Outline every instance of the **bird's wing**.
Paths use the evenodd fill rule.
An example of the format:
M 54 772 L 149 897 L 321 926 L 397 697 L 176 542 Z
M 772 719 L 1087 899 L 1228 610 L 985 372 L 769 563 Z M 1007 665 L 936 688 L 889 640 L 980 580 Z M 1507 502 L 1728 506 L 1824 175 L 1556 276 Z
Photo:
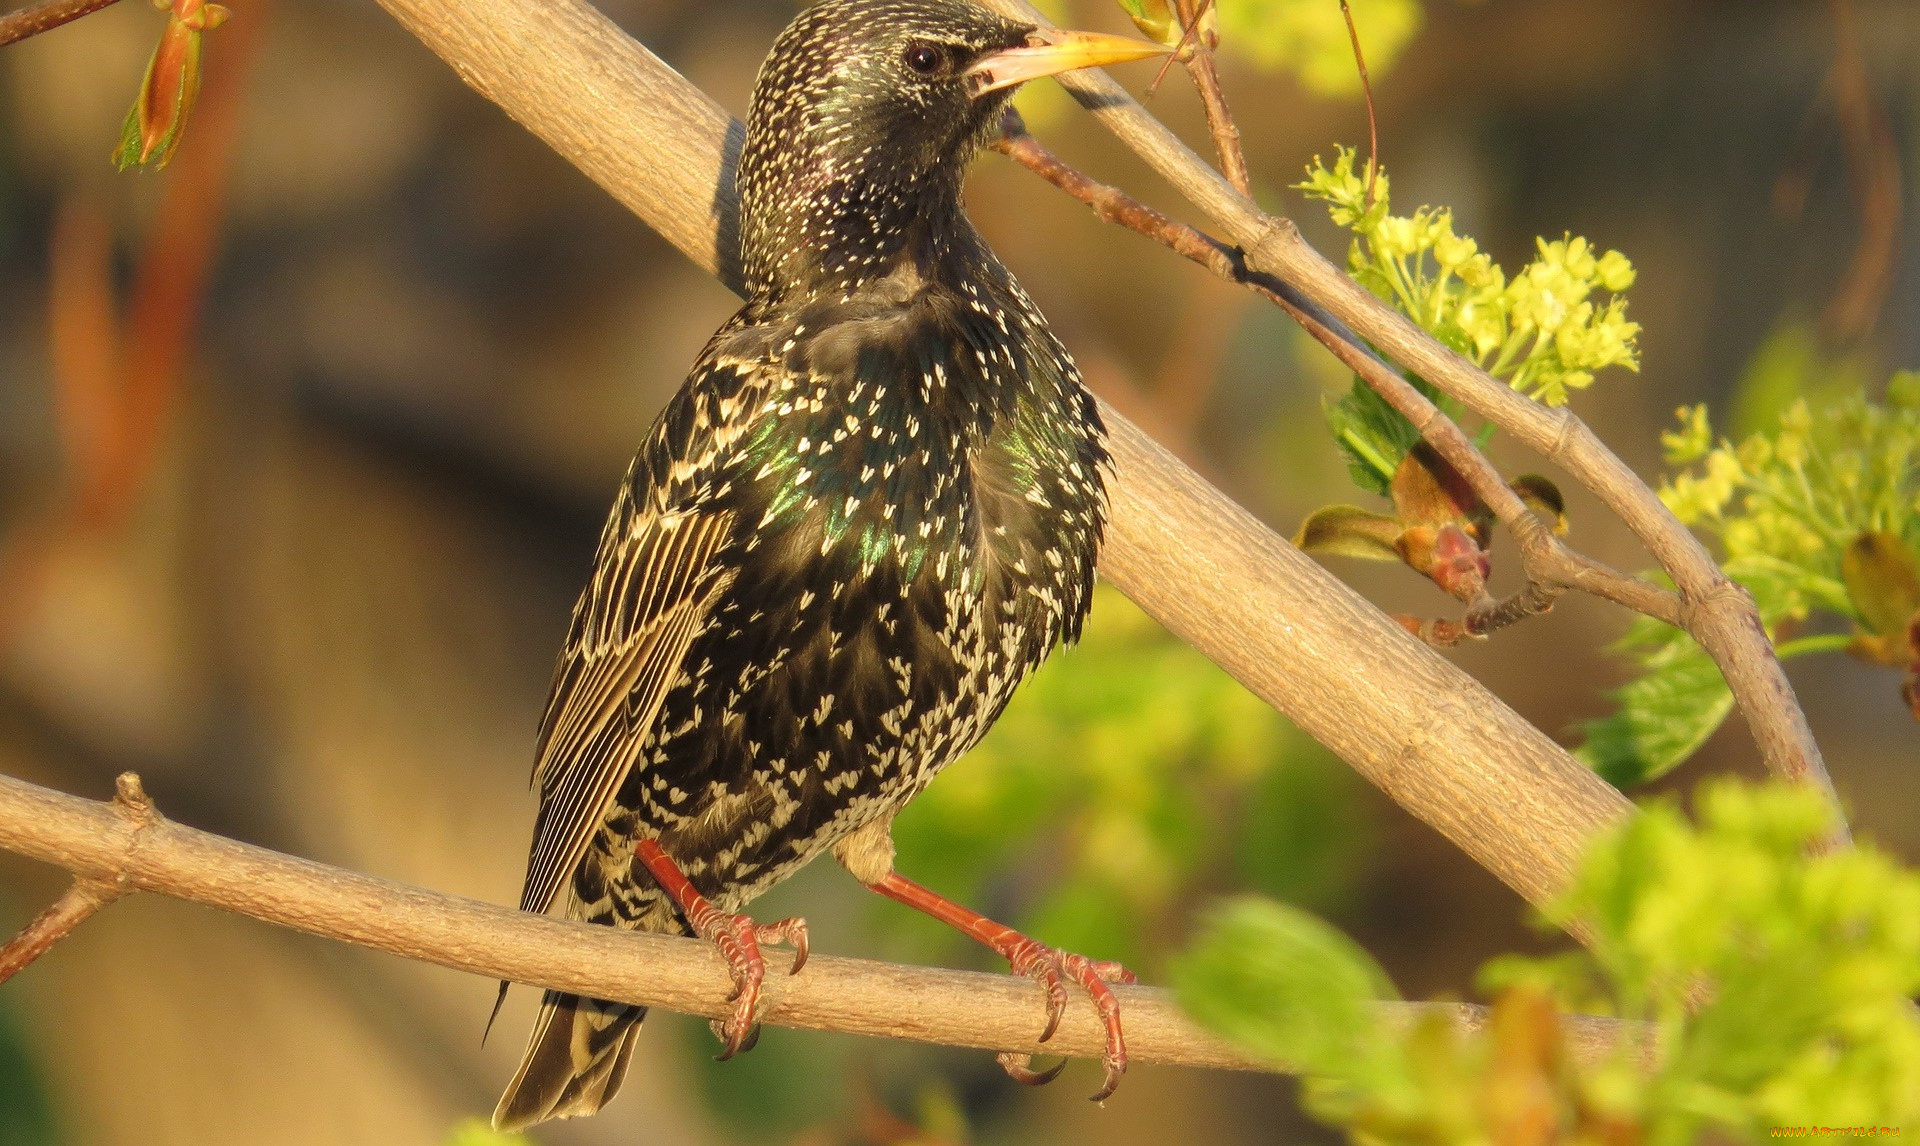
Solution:
M 542 798 L 521 904 L 523 911 L 549 911 L 589 845 L 611 801 L 633 767 L 666 692 L 679 672 L 685 653 L 729 579 L 711 560 L 732 533 L 733 515 L 725 510 L 639 507 L 624 490 L 600 546 L 594 579 L 581 596 L 542 724 L 534 778 Z

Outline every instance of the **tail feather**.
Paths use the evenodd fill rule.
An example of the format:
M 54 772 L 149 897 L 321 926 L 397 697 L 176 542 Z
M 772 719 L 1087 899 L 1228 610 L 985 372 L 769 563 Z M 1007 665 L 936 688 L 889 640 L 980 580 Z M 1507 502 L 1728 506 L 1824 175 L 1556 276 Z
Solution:
M 646 1008 L 547 991 L 522 1062 L 491 1117 L 494 1128 L 507 1132 L 552 1119 L 594 1114 L 616 1095 L 621 1085 Z

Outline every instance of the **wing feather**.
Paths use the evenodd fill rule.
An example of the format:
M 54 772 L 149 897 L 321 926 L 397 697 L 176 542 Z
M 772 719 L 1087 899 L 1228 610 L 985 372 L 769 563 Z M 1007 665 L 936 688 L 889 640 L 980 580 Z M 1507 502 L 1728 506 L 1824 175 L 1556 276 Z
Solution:
M 542 797 L 521 904 L 523 911 L 550 911 L 604 818 L 607 807 L 634 767 L 661 703 L 716 598 L 730 580 L 711 560 L 732 532 L 732 515 L 724 511 L 647 512 L 623 502 L 603 543 L 594 580 L 582 596 L 570 646 L 564 651 L 542 726 L 534 778 Z

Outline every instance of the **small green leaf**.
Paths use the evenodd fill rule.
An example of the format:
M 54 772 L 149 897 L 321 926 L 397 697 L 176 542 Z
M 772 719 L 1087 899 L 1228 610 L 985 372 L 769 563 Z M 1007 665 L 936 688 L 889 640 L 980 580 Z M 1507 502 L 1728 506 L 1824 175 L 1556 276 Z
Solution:
M 1391 482 L 1404 457 L 1420 439 L 1417 429 L 1361 381 L 1356 378 L 1347 394 L 1323 403 L 1323 410 L 1338 445 L 1347 458 L 1352 479 L 1361 489 L 1391 497 Z
M 1380 1037 L 1373 1002 L 1397 997 L 1390 980 L 1371 957 L 1350 938 L 1315 916 L 1268 900 L 1244 897 L 1217 905 L 1207 916 L 1200 939 L 1173 967 L 1173 981 L 1181 1005 L 1203 1025 L 1269 1059 L 1311 1074 L 1347 1078 L 1369 1075 L 1388 1043 Z
M 1672 635 L 1644 660 L 1647 672 L 1608 694 L 1617 707 L 1611 716 L 1581 724 L 1586 740 L 1576 751 L 1575 755 L 1616 787 L 1624 789 L 1657 778 L 1685 761 L 1720 725 L 1732 709 L 1733 697 L 1712 658 L 1682 634 L 1668 630 Z M 1632 634 L 1622 645 L 1638 642 Z
M 1401 525 L 1392 517 L 1349 505 L 1332 505 L 1316 510 L 1302 525 L 1292 542 L 1306 552 L 1399 563 L 1401 557 L 1395 543 L 1401 531 Z

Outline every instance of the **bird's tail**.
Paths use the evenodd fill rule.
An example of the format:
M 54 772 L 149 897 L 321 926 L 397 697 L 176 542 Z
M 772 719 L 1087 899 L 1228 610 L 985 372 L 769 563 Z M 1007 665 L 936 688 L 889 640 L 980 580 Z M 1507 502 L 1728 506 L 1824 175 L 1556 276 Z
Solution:
M 594 1114 L 613 1098 L 620 1088 L 646 1008 L 547 991 L 522 1062 L 491 1117 L 494 1128 L 504 1131 L 515 1130 L 550 1119 Z

